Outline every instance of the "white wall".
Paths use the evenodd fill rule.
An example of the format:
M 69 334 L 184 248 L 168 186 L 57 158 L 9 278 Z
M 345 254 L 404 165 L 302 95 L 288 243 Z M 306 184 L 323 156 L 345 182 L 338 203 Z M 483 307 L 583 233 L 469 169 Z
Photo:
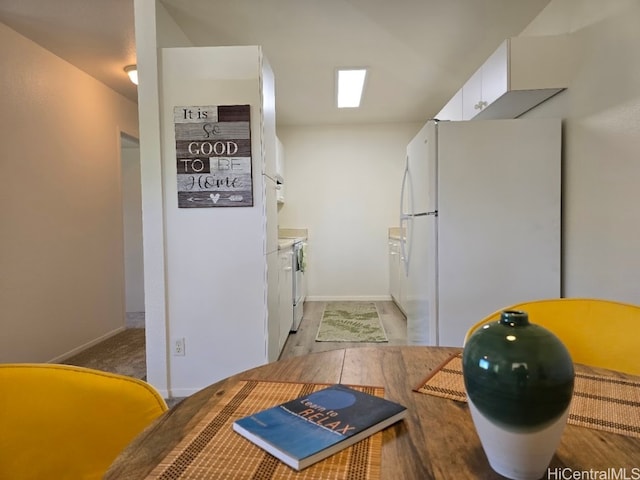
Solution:
M 124 269 L 120 169 L 120 135 L 122 131 L 135 138 L 138 134 L 136 105 L 79 70 L 0 23 L 0 151 L 0 176 L 3 180 L 0 192 L 0 301 L 1 311 L 0 362 L 44 362 L 63 358 L 92 343 L 124 328 Z
M 166 48 L 161 50 L 163 94 L 162 98 L 162 154 L 164 178 L 165 258 L 168 282 L 167 291 L 168 334 L 170 339 L 185 338 L 185 356 L 175 356 L 169 351 L 170 392 L 174 396 L 186 396 L 218 380 L 247 369 L 266 363 L 266 322 L 267 318 L 266 289 L 267 260 L 265 254 L 266 233 L 263 165 L 264 161 L 262 124 L 261 51 L 258 47 Z M 251 104 L 251 148 L 253 205 L 245 207 L 205 208 L 178 208 L 174 106 L 240 105 Z M 183 71 L 191 74 L 185 78 Z
M 640 304 L 640 256 L 638 248 L 640 235 L 640 192 L 638 185 L 640 177 L 640 37 L 640 3 L 636 0 L 619 0 L 608 2 L 589 0 L 553 0 L 546 9 L 523 31 L 523 35 L 551 34 L 572 32 L 574 37 L 575 75 L 567 90 L 528 114 L 528 116 L 559 116 L 564 118 L 563 250 L 564 295 L 570 297 L 596 297 Z
M 400 192 L 407 145 L 422 125 L 405 124 L 342 126 L 293 127 L 278 127 L 278 135 L 284 145 L 286 168 L 286 202 L 279 212 L 279 224 L 281 228 L 307 228 L 309 235 L 307 282 L 308 300 L 359 299 L 389 299 L 388 274 L 388 228 L 398 226 Z
M 162 5 L 155 0 L 134 0 L 135 28 L 138 73 L 140 80 L 138 90 L 141 162 L 143 226 L 144 270 L 145 294 L 145 325 L 147 378 L 163 395 L 168 395 L 169 378 L 168 351 L 168 321 L 166 307 L 165 244 L 165 226 L 163 206 L 163 179 L 160 124 L 160 91 L 158 49 L 163 46 L 190 46 L 190 42 Z

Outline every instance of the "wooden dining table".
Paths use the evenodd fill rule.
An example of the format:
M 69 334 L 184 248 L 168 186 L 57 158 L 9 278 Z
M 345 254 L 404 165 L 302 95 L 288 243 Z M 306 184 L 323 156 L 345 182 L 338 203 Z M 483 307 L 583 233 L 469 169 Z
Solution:
M 131 442 L 113 463 L 104 478 L 108 480 L 144 479 L 190 431 L 225 392 L 235 384 L 244 380 L 274 381 L 379 386 L 384 387 L 384 397 L 402 404 L 409 409 L 406 419 L 383 431 L 380 476 L 381 480 L 470 479 L 502 479 L 490 467 L 477 435 L 466 403 L 413 391 L 419 384 L 453 354 L 461 351 L 457 348 L 412 346 L 376 346 L 334 350 L 281 360 L 240 373 L 215 383 L 187 398 L 167 412 Z M 551 462 L 546 479 L 577 478 L 640 478 L 640 438 L 567 424 L 560 444 Z M 576 364 L 576 372 L 604 374 L 623 379 L 639 379 L 633 376 Z M 605 472 L 623 472 L 626 476 L 592 476 Z

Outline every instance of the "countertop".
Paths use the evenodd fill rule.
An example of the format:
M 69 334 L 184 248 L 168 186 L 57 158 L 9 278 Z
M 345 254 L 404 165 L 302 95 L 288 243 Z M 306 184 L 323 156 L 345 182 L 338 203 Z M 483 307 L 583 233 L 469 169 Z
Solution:
M 398 227 L 390 227 L 388 230 L 388 238 L 391 240 L 401 240 L 403 237 L 404 232 L 402 228 Z
M 289 248 L 295 243 L 308 240 L 308 233 L 307 229 L 302 229 L 298 228 L 294 229 L 290 228 L 279 228 L 278 249 L 281 250 Z
M 304 237 L 282 237 L 278 239 L 278 249 L 281 250 L 289 248 L 295 243 L 306 240 L 306 238 Z

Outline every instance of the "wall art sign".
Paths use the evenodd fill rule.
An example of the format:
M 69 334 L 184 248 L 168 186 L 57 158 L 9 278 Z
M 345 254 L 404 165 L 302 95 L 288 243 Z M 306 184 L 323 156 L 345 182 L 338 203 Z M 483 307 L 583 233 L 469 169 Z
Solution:
M 250 115 L 250 105 L 234 105 L 230 106 L 174 106 L 174 120 L 176 147 L 178 208 L 244 207 L 253 206 L 252 169 Z

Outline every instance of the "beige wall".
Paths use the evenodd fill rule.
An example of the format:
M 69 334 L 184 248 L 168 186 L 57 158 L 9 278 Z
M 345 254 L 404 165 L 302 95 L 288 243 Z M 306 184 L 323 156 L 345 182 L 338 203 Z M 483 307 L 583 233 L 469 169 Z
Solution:
M 0 191 L 0 313 L 1 319 L 0 362 L 45 361 L 59 359 L 124 327 L 124 276 L 122 212 L 120 182 L 120 131 L 138 137 L 137 105 L 0 23 L 0 177 L 3 181 Z
M 279 211 L 279 224 L 281 228 L 308 228 L 309 246 L 307 277 L 308 299 L 313 300 L 360 299 L 376 300 L 389 299 L 388 248 L 388 228 L 399 226 L 400 194 L 407 145 L 420 128 L 420 124 L 408 124 L 295 127 L 278 128 L 278 135 L 284 146 L 285 154 L 285 204 Z
M 610 2 L 591 0 L 553 0 L 546 9 L 523 31 L 523 35 L 557 34 L 571 32 L 573 36 L 575 72 L 567 90 L 532 112 L 528 116 L 561 116 L 564 120 L 563 225 L 564 295 L 570 297 L 596 297 L 640 304 L 640 208 L 640 119 L 640 4 L 638 0 L 617 0 Z
M 122 148 L 122 188 L 123 208 L 125 284 L 125 308 L 127 313 L 144 312 L 144 277 L 141 190 L 140 157 L 140 149 L 135 145 Z

